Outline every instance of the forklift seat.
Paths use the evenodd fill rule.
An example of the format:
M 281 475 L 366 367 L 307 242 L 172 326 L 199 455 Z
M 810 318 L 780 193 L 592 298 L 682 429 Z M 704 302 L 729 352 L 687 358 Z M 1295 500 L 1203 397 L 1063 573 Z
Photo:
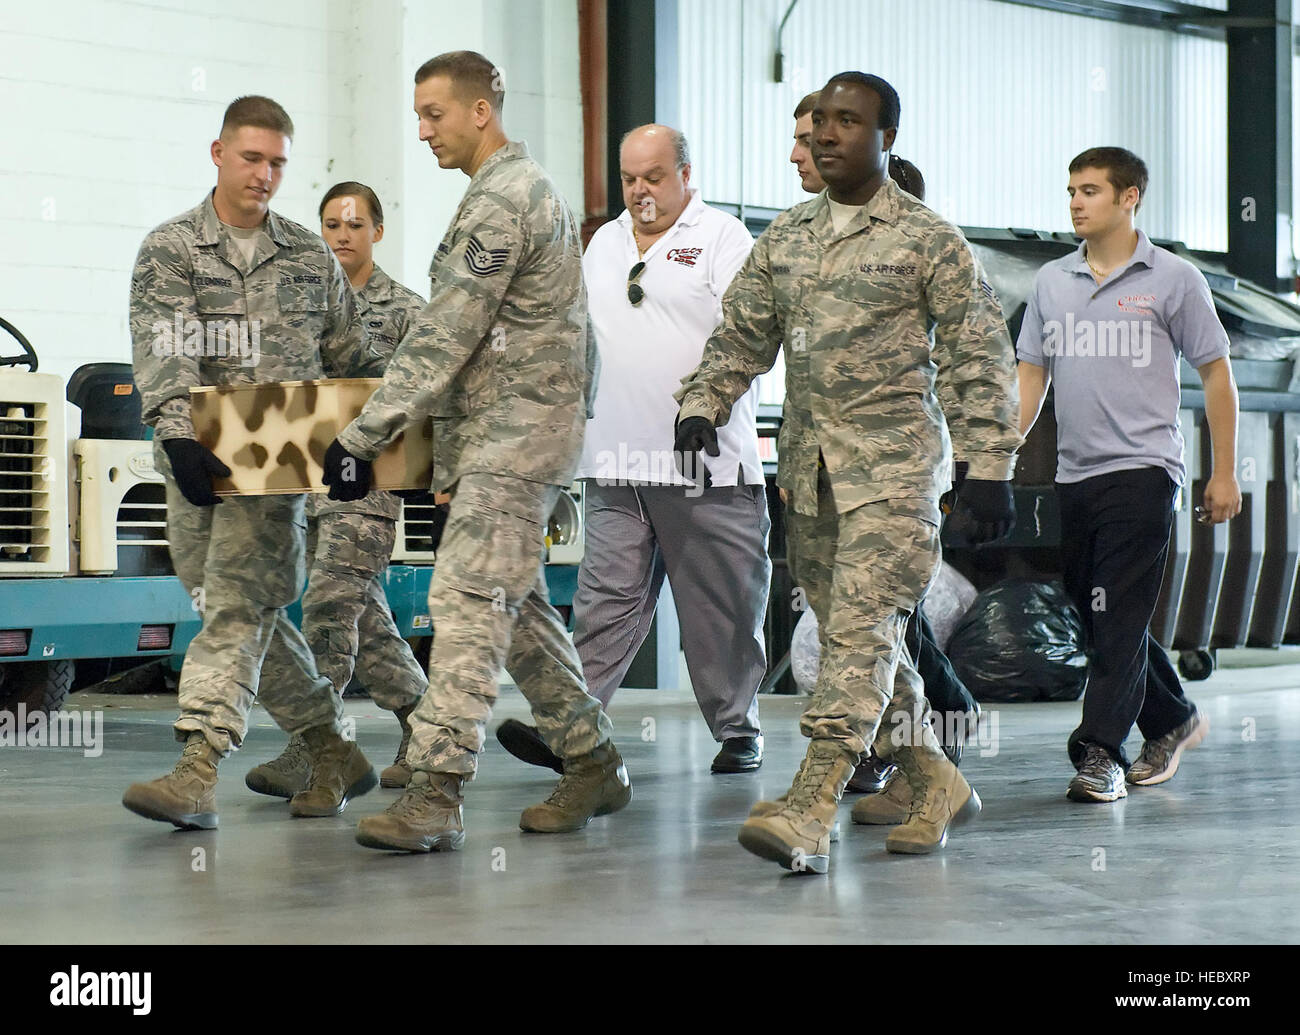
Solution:
M 133 379 L 132 365 L 125 363 L 93 363 L 79 367 L 68 381 L 66 399 L 81 409 L 81 429 L 79 437 L 88 439 L 143 440 L 149 437 L 148 430 L 142 421 L 141 397 Z

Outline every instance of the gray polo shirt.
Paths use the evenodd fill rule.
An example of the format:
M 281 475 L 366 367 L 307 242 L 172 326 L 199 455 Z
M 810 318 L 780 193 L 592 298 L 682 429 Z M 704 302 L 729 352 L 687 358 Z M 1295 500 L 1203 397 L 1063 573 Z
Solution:
M 1216 313 L 1205 277 L 1190 262 L 1152 244 L 1142 230 L 1133 256 L 1098 286 L 1086 262 L 1085 246 L 1044 266 L 1037 275 L 1017 342 L 1017 359 L 1045 367 L 1055 389 L 1058 456 L 1057 481 L 1070 483 L 1121 470 L 1154 467 L 1164 468 L 1178 485 L 1184 483 L 1183 442 L 1176 416 L 1179 408 L 1178 359 L 1180 353 L 1196 368 L 1229 354 L 1229 341 Z

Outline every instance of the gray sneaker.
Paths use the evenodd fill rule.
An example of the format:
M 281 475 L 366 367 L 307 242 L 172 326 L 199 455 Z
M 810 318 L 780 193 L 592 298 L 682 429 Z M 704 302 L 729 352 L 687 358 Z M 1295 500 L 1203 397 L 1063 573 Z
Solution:
M 1086 803 L 1097 802 L 1108 803 L 1127 796 L 1124 770 L 1103 747 L 1090 743 L 1085 745 L 1085 754 L 1076 774 L 1069 784 L 1066 796 L 1073 801 Z
M 1182 751 L 1199 746 L 1208 732 L 1210 721 L 1197 709 L 1191 718 L 1162 737 L 1144 742 L 1141 754 L 1131 767 L 1127 776 L 1128 783 L 1140 786 L 1156 785 L 1171 779 L 1177 771 Z

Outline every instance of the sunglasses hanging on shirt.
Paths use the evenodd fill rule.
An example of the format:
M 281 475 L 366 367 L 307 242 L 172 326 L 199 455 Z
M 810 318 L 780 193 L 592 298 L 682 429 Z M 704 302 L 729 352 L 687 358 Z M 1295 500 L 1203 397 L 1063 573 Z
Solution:
M 631 305 L 638 306 L 645 296 L 645 291 L 637 282 L 645 269 L 645 261 L 639 261 L 630 270 L 627 281 L 627 296 Z

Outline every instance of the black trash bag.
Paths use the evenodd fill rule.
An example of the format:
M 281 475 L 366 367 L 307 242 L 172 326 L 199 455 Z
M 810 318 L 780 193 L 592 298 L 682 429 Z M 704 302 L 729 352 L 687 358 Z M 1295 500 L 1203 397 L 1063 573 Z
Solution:
M 1060 583 L 1017 578 L 1005 580 L 980 593 L 954 630 L 946 651 L 955 671 L 979 702 L 1009 702 L 1043 700 L 1077 700 L 1086 685 L 1087 667 L 1082 620 Z

